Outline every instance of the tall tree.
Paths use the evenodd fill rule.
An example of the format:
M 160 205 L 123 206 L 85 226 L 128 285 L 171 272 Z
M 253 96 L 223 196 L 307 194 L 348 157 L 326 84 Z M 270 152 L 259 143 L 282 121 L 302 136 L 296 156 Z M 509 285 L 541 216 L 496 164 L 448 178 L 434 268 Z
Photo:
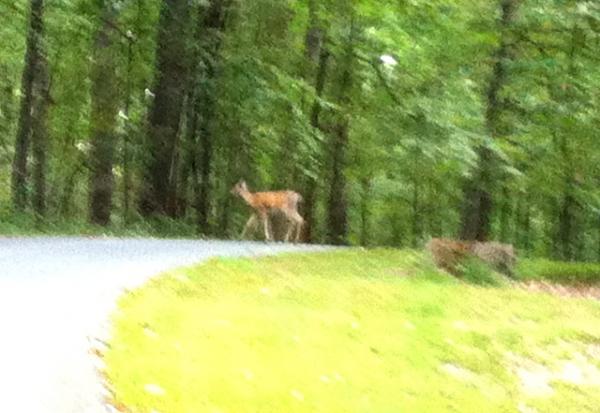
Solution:
M 346 162 L 346 153 L 349 143 L 350 117 L 349 113 L 353 80 L 353 72 L 355 61 L 355 46 L 357 27 L 352 15 L 349 31 L 344 41 L 339 63 L 341 67 L 341 72 L 338 81 L 336 98 L 339 109 L 336 114 L 330 134 L 331 166 L 331 174 L 327 207 L 328 241 L 333 244 L 347 244 L 348 220 L 347 212 L 348 204 L 345 172 Z
M 209 234 L 209 214 L 211 202 L 211 175 L 213 159 L 214 136 L 212 129 L 212 122 L 215 115 L 216 104 L 219 97 L 217 88 L 219 72 L 221 61 L 221 49 L 225 32 L 225 28 L 230 0 L 212 0 L 204 13 L 204 17 L 196 32 L 196 39 L 198 51 L 196 58 L 196 71 L 193 75 L 196 82 L 192 101 L 193 109 L 190 120 L 190 132 L 195 135 L 194 146 L 192 150 L 195 176 L 195 204 L 197 215 L 197 224 L 200 233 Z
M 494 178 L 494 172 L 498 167 L 497 159 L 491 147 L 492 141 L 499 138 L 503 132 L 501 128 L 501 116 L 505 106 L 501 93 L 508 80 L 508 65 L 514 58 L 514 40 L 511 32 L 514 28 L 519 0 L 500 0 L 501 15 L 499 24 L 500 38 L 500 44 L 493 57 L 494 63 L 492 73 L 489 79 L 486 92 L 485 127 L 488 136 L 476 147 L 477 163 L 472 175 L 466 183 L 464 190 L 464 206 L 461 225 L 461 238 L 473 240 L 484 240 L 488 238 L 490 232 L 493 192 L 497 184 Z
M 304 39 L 304 46 L 305 70 L 304 76 L 309 83 L 313 77 L 315 97 L 310 110 L 309 118 L 311 130 L 311 138 L 316 144 L 320 141 L 317 135 L 321 132 L 321 122 L 322 102 L 324 95 L 330 56 L 330 52 L 326 43 L 326 35 L 322 20 L 319 16 L 317 0 L 308 0 L 308 23 Z M 317 190 L 318 168 L 308 166 L 304 169 L 311 171 L 306 176 L 304 207 L 304 237 L 307 242 L 312 242 L 314 237 L 313 233 L 316 223 L 315 205 L 317 200 Z
M 34 85 L 39 78 L 40 64 L 43 54 L 44 23 L 43 19 L 44 9 L 44 0 L 31 0 L 30 5 L 29 24 L 26 47 L 25 62 L 22 75 L 21 88 L 21 100 L 12 171 L 12 194 L 13 204 L 16 210 L 21 211 L 25 209 L 27 202 L 27 195 L 28 159 L 32 125 L 32 116 L 34 100 Z
M 46 216 L 47 204 L 47 175 L 48 131 L 48 116 L 49 106 L 51 102 L 50 89 L 50 78 L 48 64 L 46 57 L 42 55 L 39 60 L 37 72 L 38 74 L 33 93 L 34 98 L 32 106 L 32 129 L 31 136 L 32 144 L 33 166 L 32 170 L 33 176 L 33 209 L 39 218 Z
M 149 114 L 146 164 L 142 192 L 140 198 L 140 210 L 143 215 L 164 214 L 175 217 L 178 179 L 177 173 L 178 169 L 179 132 L 188 71 L 188 51 L 186 47 L 190 12 L 190 2 L 186 0 L 163 0 L 160 13 L 156 51 L 156 62 L 153 92 L 155 96 Z
M 102 7 L 99 27 L 95 37 L 93 48 L 93 61 L 91 73 L 91 108 L 90 123 L 91 141 L 90 161 L 91 171 L 89 191 L 90 201 L 90 221 L 96 224 L 107 225 L 110 221 L 114 184 L 113 170 L 115 147 L 117 143 L 116 125 L 119 102 L 119 88 L 115 55 L 115 45 L 117 41 L 117 34 L 114 28 L 116 23 L 116 11 L 112 0 L 104 0 Z
M 316 135 L 321 132 L 322 127 L 320 119 L 322 110 L 322 103 L 327 75 L 328 65 L 330 57 L 330 52 L 326 46 L 322 45 L 319 52 L 315 80 L 315 98 L 310 113 L 310 125 L 314 142 L 320 142 Z M 313 169 L 312 174 L 307 174 L 306 180 L 307 180 L 304 203 L 305 225 L 305 240 L 309 242 L 314 241 L 314 229 L 316 225 L 315 207 L 317 194 L 317 184 L 318 170 Z
M 560 122 L 557 127 L 556 146 L 561 159 L 562 179 L 559 191 L 561 199 L 557 213 L 558 229 L 557 233 L 558 251 L 558 258 L 566 260 L 574 260 L 576 256 L 579 223 L 581 219 L 581 205 L 576 195 L 583 180 L 577 177 L 580 166 L 576 165 L 572 140 L 578 140 L 571 137 L 573 129 L 571 119 L 559 116 Z M 585 32 L 575 24 L 570 30 L 566 32 L 568 52 L 567 75 L 565 82 L 555 94 L 560 100 L 574 111 L 578 110 L 576 106 L 577 97 L 576 84 L 578 76 L 577 70 L 578 51 L 585 47 Z

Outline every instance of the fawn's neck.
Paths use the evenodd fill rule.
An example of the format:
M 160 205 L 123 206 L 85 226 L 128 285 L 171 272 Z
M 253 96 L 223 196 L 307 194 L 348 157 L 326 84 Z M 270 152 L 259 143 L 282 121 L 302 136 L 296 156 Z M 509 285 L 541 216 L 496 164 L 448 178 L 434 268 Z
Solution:
M 254 194 L 249 191 L 242 191 L 241 190 L 240 195 L 242 198 L 248 205 L 253 206 L 254 206 Z

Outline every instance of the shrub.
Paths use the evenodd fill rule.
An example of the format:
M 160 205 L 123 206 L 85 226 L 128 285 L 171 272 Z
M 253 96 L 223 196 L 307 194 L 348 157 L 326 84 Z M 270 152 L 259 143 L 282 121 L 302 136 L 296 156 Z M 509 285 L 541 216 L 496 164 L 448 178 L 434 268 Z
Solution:
M 494 286 L 502 284 L 503 280 L 502 276 L 494 271 L 490 266 L 490 265 L 478 258 L 474 257 L 469 257 L 462 261 L 461 265 L 459 266 L 461 279 L 472 284 L 488 286 Z

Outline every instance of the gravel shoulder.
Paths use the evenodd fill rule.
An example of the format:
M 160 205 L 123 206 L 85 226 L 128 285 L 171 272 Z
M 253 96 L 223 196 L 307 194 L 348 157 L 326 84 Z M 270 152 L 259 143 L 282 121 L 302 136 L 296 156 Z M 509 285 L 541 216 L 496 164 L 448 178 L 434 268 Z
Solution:
M 0 344 L 0 380 L 2 410 L 18 413 L 102 413 L 110 410 L 103 402 L 103 388 L 95 367 L 98 361 L 90 352 L 98 338 L 103 338 L 107 330 L 107 320 L 117 298 L 125 289 L 135 287 L 154 275 L 173 267 L 189 265 L 217 256 L 245 256 L 271 254 L 289 251 L 313 251 L 323 247 L 247 242 L 139 239 L 37 237 L 39 238 L 0 238 L 0 325 L 2 329 Z

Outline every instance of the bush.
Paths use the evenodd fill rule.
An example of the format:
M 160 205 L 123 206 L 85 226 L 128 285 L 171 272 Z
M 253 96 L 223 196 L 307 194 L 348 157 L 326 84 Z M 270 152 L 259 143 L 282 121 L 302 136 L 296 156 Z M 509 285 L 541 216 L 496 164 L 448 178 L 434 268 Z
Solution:
M 513 268 L 516 262 L 516 257 L 514 249 L 512 245 L 495 242 L 483 242 L 463 241 L 440 238 L 432 238 L 425 247 L 430 253 L 436 265 L 441 268 L 455 275 L 459 275 L 467 260 L 477 258 L 494 270 L 511 277 L 513 276 Z
M 517 266 L 516 273 L 518 279 L 525 280 L 546 280 L 554 282 L 570 284 L 600 284 L 600 264 L 596 263 L 568 262 L 555 261 L 544 259 L 535 259 L 533 260 L 521 260 Z
M 492 269 L 489 264 L 486 263 L 480 259 L 475 257 L 469 257 L 461 262 L 459 266 L 459 277 L 465 281 L 473 284 L 487 286 L 496 286 L 503 283 L 503 277 Z

